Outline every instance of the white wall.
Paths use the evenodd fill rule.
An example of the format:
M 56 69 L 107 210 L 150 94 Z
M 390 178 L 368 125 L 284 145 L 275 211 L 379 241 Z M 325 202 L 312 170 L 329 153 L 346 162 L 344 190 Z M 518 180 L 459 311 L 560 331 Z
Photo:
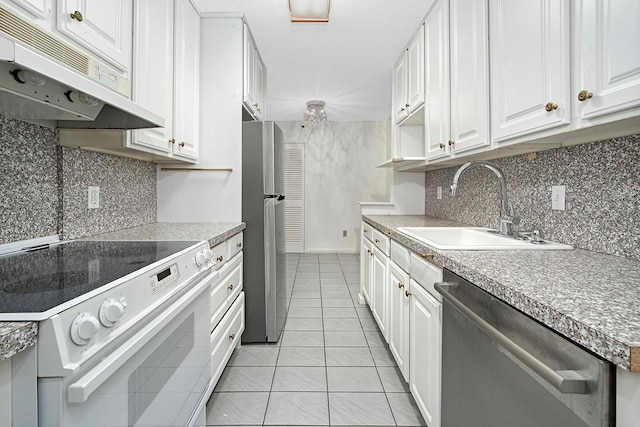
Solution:
M 200 161 L 194 168 L 233 168 L 233 172 L 161 172 L 158 166 L 158 222 L 241 221 L 241 192 L 242 162 L 241 158 L 243 77 L 243 24 L 241 18 L 202 18 L 201 23 L 200 114 Z
M 389 169 L 375 169 L 376 165 L 383 162 L 387 158 L 388 134 L 388 124 L 384 122 L 330 122 L 326 128 L 313 131 L 301 128 L 301 122 L 278 122 L 285 135 L 286 143 L 305 143 L 305 212 L 305 244 L 307 252 L 359 252 L 361 213 L 359 202 L 364 201 L 389 202 L 390 177 L 391 173 Z M 347 237 L 342 236 L 343 230 L 347 230 Z

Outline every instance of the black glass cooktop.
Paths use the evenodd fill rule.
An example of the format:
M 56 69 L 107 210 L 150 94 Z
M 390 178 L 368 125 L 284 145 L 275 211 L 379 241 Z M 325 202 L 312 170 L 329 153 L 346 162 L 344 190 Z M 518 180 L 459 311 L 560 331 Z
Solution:
M 51 246 L 47 248 L 0 257 L 0 315 L 4 313 L 41 313 L 114 281 L 135 271 L 190 247 L 197 242 L 175 241 L 74 241 Z

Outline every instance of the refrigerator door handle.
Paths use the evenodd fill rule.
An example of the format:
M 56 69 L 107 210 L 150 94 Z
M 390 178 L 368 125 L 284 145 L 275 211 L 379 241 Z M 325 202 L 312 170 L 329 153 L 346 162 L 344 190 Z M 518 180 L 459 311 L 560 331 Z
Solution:
M 274 199 L 279 197 L 279 195 L 275 194 L 265 194 L 264 197 L 264 199 Z
M 277 196 L 277 200 L 280 201 L 284 200 L 285 199 L 285 195 L 281 194 L 278 194 Z

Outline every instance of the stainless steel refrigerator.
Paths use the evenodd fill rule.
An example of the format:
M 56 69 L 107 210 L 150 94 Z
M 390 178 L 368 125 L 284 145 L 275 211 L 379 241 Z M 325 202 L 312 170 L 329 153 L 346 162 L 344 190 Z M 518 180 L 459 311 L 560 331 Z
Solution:
M 261 342 L 277 342 L 284 327 L 288 310 L 288 299 L 286 285 L 285 236 L 283 154 L 284 137 L 280 128 L 273 122 L 243 122 L 242 151 L 242 220 L 247 223 L 244 235 L 244 262 L 243 285 L 245 293 L 245 329 L 242 339 L 244 343 Z

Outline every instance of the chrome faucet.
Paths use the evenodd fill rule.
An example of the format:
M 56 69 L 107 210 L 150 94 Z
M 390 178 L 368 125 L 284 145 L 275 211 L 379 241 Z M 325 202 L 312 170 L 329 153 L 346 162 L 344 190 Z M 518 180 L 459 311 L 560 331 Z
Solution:
M 482 166 L 487 168 L 493 172 L 498 178 L 500 184 L 501 196 L 500 221 L 500 234 L 507 235 L 514 235 L 512 225 L 519 225 L 519 218 L 515 216 L 512 208 L 508 200 L 506 179 L 504 173 L 495 165 L 489 162 L 483 161 L 473 161 L 465 164 L 460 167 L 453 178 L 453 182 L 451 186 L 451 191 L 452 197 L 455 197 L 458 189 L 458 181 L 465 171 Z

